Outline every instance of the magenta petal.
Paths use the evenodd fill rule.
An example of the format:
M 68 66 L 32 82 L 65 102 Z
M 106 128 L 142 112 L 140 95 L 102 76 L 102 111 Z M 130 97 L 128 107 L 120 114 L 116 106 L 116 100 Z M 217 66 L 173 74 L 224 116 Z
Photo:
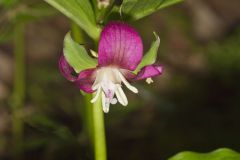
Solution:
M 138 72 L 138 73 L 134 79 L 136 80 L 140 80 L 152 77 L 157 76 L 162 74 L 163 69 L 161 65 L 149 65 L 144 67 Z
M 95 76 L 95 69 L 89 69 L 85 70 L 81 72 L 80 73 L 75 83 L 80 89 L 88 93 L 93 93 L 94 91 L 92 90 L 92 86 L 94 82 Z
M 72 74 L 74 71 L 74 69 L 69 65 L 64 56 L 65 55 L 61 55 L 60 59 L 59 60 L 59 69 L 62 75 L 68 80 L 73 82 L 76 81 L 77 77 L 73 76 Z
M 98 60 L 99 66 L 116 65 L 120 67 L 121 68 L 129 70 L 135 70 L 137 66 L 140 62 L 142 58 L 143 46 L 141 38 L 135 29 L 121 22 L 112 22 L 107 25 L 104 28 L 101 34 L 99 45 L 98 54 Z
M 79 88 L 80 89 L 88 93 L 92 93 L 94 91 L 91 89 L 94 79 L 94 73 L 95 69 L 88 69 L 81 72 L 80 72 L 78 76 L 73 76 L 72 74 L 74 71 L 72 67 L 68 64 L 64 56 L 65 55 L 62 55 L 59 60 L 59 69 L 63 76 L 68 80 L 75 83 Z

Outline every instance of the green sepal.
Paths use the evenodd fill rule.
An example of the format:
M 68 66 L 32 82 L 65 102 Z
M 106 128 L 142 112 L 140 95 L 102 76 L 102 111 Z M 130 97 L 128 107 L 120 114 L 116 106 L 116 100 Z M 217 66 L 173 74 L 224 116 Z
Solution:
M 97 65 L 97 60 L 89 56 L 85 48 L 81 45 L 80 45 L 73 40 L 70 34 L 71 33 L 67 33 L 67 34 L 64 39 L 64 55 L 68 63 L 74 68 L 75 72 L 79 73 L 80 72 L 83 70 L 90 68 L 95 68 Z
M 218 149 L 212 152 L 206 153 L 199 153 L 187 151 L 179 153 L 168 160 L 240 160 L 240 154 L 230 149 L 224 148 L 221 149 Z
M 153 42 L 152 43 L 150 48 L 146 54 L 144 56 L 142 60 L 134 72 L 135 74 L 139 72 L 140 71 L 142 67 L 153 64 L 153 62 L 154 64 L 157 58 L 158 49 L 160 44 L 160 39 L 158 35 L 154 32 L 154 34 L 156 38 L 157 39 Z

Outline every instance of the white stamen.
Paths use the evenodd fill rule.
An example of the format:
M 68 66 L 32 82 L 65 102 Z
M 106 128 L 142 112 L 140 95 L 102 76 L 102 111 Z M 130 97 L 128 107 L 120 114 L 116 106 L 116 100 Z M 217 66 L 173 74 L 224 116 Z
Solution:
M 99 80 L 100 82 L 100 76 L 96 76 L 96 78 L 92 86 L 92 90 L 96 90 L 100 84 Z M 98 72 L 100 71 L 96 71 L 96 74 L 100 73 Z
M 121 98 L 124 106 L 125 106 L 129 103 L 128 102 L 127 98 L 121 87 L 121 85 L 117 85 L 117 90 L 120 95 Z
M 124 102 L 117 88 L 115 92 L 118 102 L 119 101 L 120 104 L 124 105 Z
M 92 86 L 92 90 L 97 90 L 99 88 L 100 84 L 99 83 L 97 84 L 93 84 Z
M 102 92 L 102 103 L 103 111 L 106 113 L 110 112 L 109 111 L 109 105 L 110 107 L 109 100 L 108 102 L 105 96 L 104 92 Z
M 91 55 L 96 58 L 98 58 L 98 53 L 93 50 L 90 50 Z
M 134 86 L 130 85 L 130 84 L 121 73 L 119 70 L 115 70 L 115 72 L 117 72 L 120 78 L 125 85 L 128 89 L 135 93 L 138 93 L 137 87 L 136 89 Z
M 92 103 L 96 102 L 101 92 L 101 87 L 98 87 L 96 94 L 92 100 L 91 99 L 91 103 Z
M 147 78 L 146 81 L 149 85 L 150 84 L 154 82 L 152 79 L 153 78 Z

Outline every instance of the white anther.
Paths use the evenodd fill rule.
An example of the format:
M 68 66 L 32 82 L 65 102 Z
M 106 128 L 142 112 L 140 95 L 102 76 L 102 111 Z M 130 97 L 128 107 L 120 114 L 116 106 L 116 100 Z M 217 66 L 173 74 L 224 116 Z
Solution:
M 150 84 L 154 82 L 152 79 L 153 78 L 147 78 L 146 81 L 149 85 Z
M 101 92 L 101 87 L 98 87 L 96 94 L 92 100 L 91 99 L 91 103 L 95 103 L 97 100 Z
M 125 85 L 128 89 L 135 93 L 138 93 L 138 89 L 130 84 L 125 78 L 119 70 L 115 70 L 115 72 L 117 72 L 121 80 Z

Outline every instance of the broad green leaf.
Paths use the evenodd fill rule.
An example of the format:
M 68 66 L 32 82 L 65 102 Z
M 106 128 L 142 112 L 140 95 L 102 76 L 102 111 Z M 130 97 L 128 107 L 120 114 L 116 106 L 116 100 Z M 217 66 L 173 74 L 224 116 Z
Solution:
M 160 43 L 160 39 L 158 35 L 154 32 L 154 34 L 156 38 L 156 40 L 154 42 L 153 41 L 149 50 L 144 56 L 141 62 L 138 66 L 136 70 L 133 72 L 135 73 L 139 72 L 141 69 L 143 67 L 147 65 L 151 65 L 151 64 L 155 63 L 157 56 L 158 50 Z
M 56 8 L 61 12 L 72 20 L 76 23 L 91 37 L 96 40 L 99 37 L 100 33 L 100 28 L 98 28 L 95 18 L 94 12 L 90 2 L 89 0 L 44 0 L 47 2 L 51 5 Z
M 142 18 L 155 12 L 158 10 L 177 3 L 183 1 L 181 0 L 123 0 L 123 2 L 120 9 L 121 14 L 128 19 L 135 20 Z
M 96 67 L 97 63 L 97 60 L 90 57 L 85 49 L 82 45 L 80 45 L 74 41 L 71 37 L 70 33 L 69 33 L 65 36 L 64 43 L 64 55 L 67 61 L 74 69 L 77 73 L 78 73 L 83 70 L 90 68 L 92 68 Z
M 169 159 L 170 160 L 240 160 L 240 154 L 232 150 L 226 148 L 222 148 L 209 153 L 200 153 L 190 152 L 188 151 L 182 152 Z

